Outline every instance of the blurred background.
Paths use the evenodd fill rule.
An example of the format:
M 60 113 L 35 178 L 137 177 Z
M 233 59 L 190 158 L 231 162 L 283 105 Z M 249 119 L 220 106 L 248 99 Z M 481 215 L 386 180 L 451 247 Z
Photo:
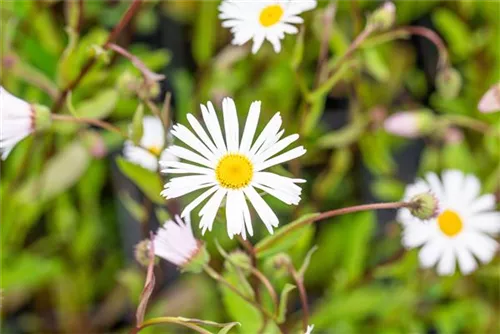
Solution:
M 256 55 L 250 54 L 250 45 L 230 46 L 231 35 L 218 21 L 218 1 L 145 1 L 115 42 L 139 58 L 153 71 L 166 75 L 166 79 L 142 92 L 136 90 L 142 79 L 138 70 L 127 59 L 99 48 L 130 5 L 130 1 L 0 1 L 1 24 L 1 83 L 8 91 L 29 102 L 53 106 L 58 91 L 76 78 L 90 57 L 97 61 L 71 94 L 71 102 L 81 115 L 106 120 L 125 129 L 141 100 L 148 99 L 160 106 L 167 91 L 172 93 L 172 120 L 184 123 L 188 112 L 199 116 L 199 104 L 211 100 L 219 110 L 222 97 L 234 97 L 241 118 L 246 116 L 251 101 L 262 100 L 262 124 L 280 110 L 287 134 L 300 133 L 307 155 L 279 171 L 307 179 L 299 207 L 290 207 L 270 197 L 266 199 L 285 225 L 304 213 L 329 210 L 361 203 L 401 200 L 405 185 L 424 172 L 455 168 L 476 174 L 483 182 L 483 191 L 500 194 L 499 137 L 458 125 L 412 139 L 397 137 L 384 131 L 383 119 L 400 110 L 430 109 L 438 117 L 461 114 L 500 129 L 500 114 L 483 115 L 476 110 L 479 99 L 500 77 L 500 3 L 496 1 L 396 1 L 396 26 L 422 26 L 436 32 L 445 42 L 452 67 L 459 72 L 459 87 L 453 91 L 456 82 L 437 83 L 439 51 L 426 37 L 414 36 L 384 41 L 373 39 L 352 56 L 352 65 L 320 100 L 309 106 L 300 88 L 314 86 L 321 43 L 327 27 L 327 56 L 333 61 L 344 53 L 363 28 L 368 14 L 382 4 L 377 1 L 337 1 L 335 15 L 324 24 L 329 1 L 320 1 L 316 10 L 305 13 L 300 35 L 285 37 L 281 54 L 275 54 L 267 41 Z M 178 211 L 183 202 L 165 204 L 158 196 L 164 179 L 143 177 L 142 171 L 124 171 L 117 161 L 122 154 L 122 139 L 115 134 L 83 125 L 55 124 L 50 131 L 25 139 L 1 165 L 1 333 L 127 333 L 135 323 L 135 313 L 146 271 L 134 258 L 134 247 L 170 215 Z M 469 276 L 438 277 L 433 270 L 419 270 L 416 251 L 403 252 L 394 211 L 352 214 L 308 226 L 285 250 L 298 265 L 312 245 L 318 244 L 305 280 L 315 333 L 500 333 L 500 262 L 498 257 Z M 180 274 L 175 267 L 161 261 L 156 271 L 157 282 L 146 317 L 171 315 L 223 321 L 240 321 L 243 333 L 255 333 L 260 328 L 252 313 L 218 290 L 207 275 Z M 223 221 L 201 239 L 207 242 L 214 267 L 222 268 L 223 263 L 213 243 L 216 238 L 227 251 L 239 247 L 237 241 L 228 239 Z M 262 259 L 262 269 L 280 290 L 291 278 L 273 267 L 271 259 Z M 289 305 L 290 329 L 300 320 L 299 296 L 294 292 Z M 177 327 L 146 328 L 145 333 L 177 333 L 186 331 Z M 268 233 L 255 217 L 256 233 L 250 242 L 255 243 Z M 304 111 L 310 107 L 315 116 L 304 121 Z M 69 113 L 66 103 L 59 112 Z

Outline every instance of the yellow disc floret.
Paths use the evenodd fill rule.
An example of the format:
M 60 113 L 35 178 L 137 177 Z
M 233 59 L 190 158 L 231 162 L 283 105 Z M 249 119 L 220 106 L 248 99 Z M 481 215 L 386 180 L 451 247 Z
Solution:
M 227 154 L 220 159 L 215 170 L 216 179 L 222 187 L 235 190 L 243 188 L 249 185 L 253 177 L 253 164 L 246 156 L 239 154 Z
M 150 146 L 152 147 L 148 147 L 148 151 L 154 155 L 157 156 L 159 156 L 161 152 L 161 148 L 157 146 Z
M 437 217 L 437 221 L 440 228 L 443 233 L 450 237 L 457 235 L 463 228 L 463 224 L 461 219 L 459 215 L 455 212 L 451 210 L 445 210 Z
M 281 6 L 276 4 L 277 5 L 271 5 L 266 7 L 262 10 L 260 15 L 259 20 L 262 26 L 267 27 L 269 27 L 277 23 L 281 18 L 284 12 Z

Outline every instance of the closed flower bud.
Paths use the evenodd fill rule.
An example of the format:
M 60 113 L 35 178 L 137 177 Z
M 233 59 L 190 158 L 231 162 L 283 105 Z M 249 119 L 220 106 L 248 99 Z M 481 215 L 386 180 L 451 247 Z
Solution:
M 39 131 L 48 128 L 51 124 L 50 110 L 46 107 L 42 105 L 30 104 L 12 95 L 0 86 L 0 103 L 1 107 L 0 118 L 1 129 L 0 134 L 0 151 L 2 160 L 5 160 L 10 152 L 16 144 L 35 131 Z
M 500 83 L 497 83 L 490 88 L 482 97 L 478 105 L 478 110 L 483 113 L 490 113 L 500 111 Z
M 245 274 L 249 274 L 250 273 L 250 269 L 252 265 L 251 258 L 245 252 L 237 250 L 238 251 L 231 252 L 229 255 L 229 263 L 234 265 L 243 270 Z M 231 269 L 230 266 L 226 269 Z
M 436 80 L 436 86 L 438 93 L 442 96 L 447 99 L 451 99 L 455 98 L 459 95 L 462 85 L 462 78 L 459 72 L 455 69 L 451 67 L 447 67 L 437 73 Z
M 414 196 L 410 201 L 410 205 L 408 208 L 413 216 L 418 218 L 422 220 L 426 220 L 437 217 L 438 212 L 438 208 L 439 208 L 437 199 L 434 195 L 429 192 L 424 193 Z
M 146 239 L 141 241 L 135 246 L 134 252 L 134 256 L 137 262 L 141 265 L 145 267 L 149 266 L 149 250 L 150 240 Z
M 433 131 L 434 116 L 430 110 L 416 110 L 414 111 L 405 111 L 396 113 L 387 118 L 384 122 L 384 129 L 391 134 L 409 138 L 414 138 L 428 134 Z
M 385 2 L 382 6 L 375 10 L 368 18 L 367 22 L 367 26 L 374 30 L 386 30 L 390 28 L 394 24 L 395 20 L 395 15 L 396 9 L 395 5 L 391 2 Z
M 208 253 L 205 247 L 201 241 L 194 238 L 189 217 L 186 224 L 179 216 L 175 216 L 175 222 L 169 219 L 158 231 L 154 238 L 154 249 L 156 255 L 174 264 L 180 268 L 182 272 L 186 272 L 199 273 L 208 262 L 210 258 Z

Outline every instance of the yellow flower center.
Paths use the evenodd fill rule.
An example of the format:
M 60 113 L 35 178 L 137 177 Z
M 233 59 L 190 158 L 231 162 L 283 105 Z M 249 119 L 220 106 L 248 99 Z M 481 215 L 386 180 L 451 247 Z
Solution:
M 239 154 L 227 154 L 220 159 L 215 169 L 216 179 L 222 187 L 230 189 L 240 189 L 245 187 L 250 184 L 253 176 L 253 166 L 250 160 L 246 156 Z
M 154 155 L 157 156 L 159 156 L 161 152 L 161 148 L 157 146 L 150 146 L 149 148 L 148 146 L 148 151 Z
M 261 12 L 259 20 L 262 26 L 267 27 L 271 26 L 277 23 L 281 18 L 284 12 L 281 6 L 279 5 L 272 5 L 265 7 Z
M 456 212 L 450 210 L 446 210 L 440 214 L 437 218 L 438 223 L 440 228 L 443 233 L 450 237 L 452 237 L 456 235 L 462 230 L 463 226 L 462 220 Z

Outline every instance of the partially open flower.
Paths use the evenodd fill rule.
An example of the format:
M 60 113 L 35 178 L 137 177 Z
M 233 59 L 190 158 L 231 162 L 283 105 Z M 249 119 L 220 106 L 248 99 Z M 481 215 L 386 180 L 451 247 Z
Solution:
M 478 105 L 479 111 L 483 113 L 490 113 L 500 111 L 500 83 L 497 83 L 490 88 L 482 97 Z
M 142 266 L 147 267 L 149 263 L 149 246 L 151 241 L 149 239 L 145 239 L 136 244 L 134 251 L 134 256 L 137 262 L 142 265 Z
M 430 111 L 426 110 L 417 110 L 413 111 L 406 111 L 398 112 L 388 117 L 384 122 L 384 127 L 386 131 L 392 134 L 409 138 L 415 138 L 430 133 L 432 130 L 432 125 L 434 117 Z
M 462 274 L 468 274 L 474 271 L 478 265 L 478 261 L 485 264 L 492 260 L 498 249 L 498 244 L 494 238 L 500 231 L 500 212 L 495 211 L 496 204 L 494 194 L 487 194 L 481 195 L 481 185 L 479 179 L 473 175 L 467 175 L 457 170 L 448 170 L 443 172 L 441 180 L 435 173 L 428 173 L 424 179 L 419 179 L 413 184 L 408 186 L 405 193 L 405 202 L 413 199 L 422 203 L 421 212 L 414 216 L 408 209 L 399 209 L 398 218 L 403 228 L 403 235 L 402 242 L 405 247 L 410 248 L 420 247 L 419 258 L 422 267 L 427 268 L 437 265 L 437 272 L 441 275 L 452 275 L 455 271 L 456 261 Z M 423 223 L 418 215 L 428 218 L 433 209 L 432 199 L 427 195 L 430 191 L 439 201 L 439 208 L 436 215 Z
M 123 152 L 126 159 L 132 162 L 152 171 L 157 171 L 159 158 L 163 161 L 171 161 L 169 160 L 177 161 L 177 159 L 164 150 L 166 139 L 163 123 L 157 117 L 151 116 L 146 116 L 143 120 L 143 135 L 140 141 L 140 146 L 136 146 L 131 140 L 127 140 L 124 145 L 124 150 Z
M 2 160 L 5 160 L 16 144 L 35 131 L 45 129 L 51 125 L 50 111 L 47 107 L 40 105 L 30 104 L 14 96 L 8 92 L 0 85 L 0 151 Z
M 187 216 L 185 223 L 179 216 L 175 216 L 175 221 L 169 220 L 158 230 L 154 238 L 154 250 L 156 255 L 176 265 L 183 271 L 187 271 L 195 273 L 201 272 L 204 265 L 208 263 L 209 259 L 209 255 L 201 241 L 196 239 L 193 234 L 189 216 Z

